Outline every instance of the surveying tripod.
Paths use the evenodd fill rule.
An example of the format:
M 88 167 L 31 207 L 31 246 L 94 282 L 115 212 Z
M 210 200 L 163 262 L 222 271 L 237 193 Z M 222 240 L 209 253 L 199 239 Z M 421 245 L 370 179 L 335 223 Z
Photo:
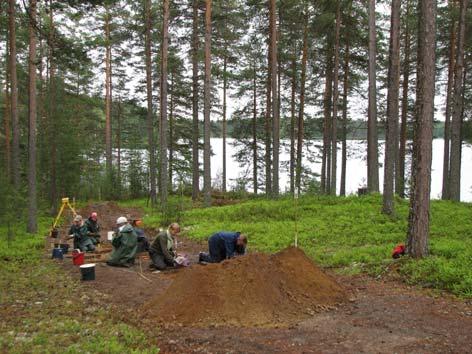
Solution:
M 50 232 L 50 236 L 53 237 L 57 237 L 58 233 L 58 231 L 56 227 L 65 208 L 66 207 L 68 207 L 72 212 L 74 216 L 74 218 L 77 214 L 74 208 L 70 203 L 68 198 L 66 197 L 61 199 L 61 207 L 55 219 Z

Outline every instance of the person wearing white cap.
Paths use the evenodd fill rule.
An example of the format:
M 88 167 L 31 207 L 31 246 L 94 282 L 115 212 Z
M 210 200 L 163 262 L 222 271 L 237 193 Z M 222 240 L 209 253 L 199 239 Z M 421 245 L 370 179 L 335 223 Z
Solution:
M 129 267 L 134 265 L 134 260 L 136 255 L 137 247 L 137 236 L 132 226 L 128 222 L 126 217 L 120 216 L 116 222 L 118 230 L 115 234 L 112 241 L 113 249 L 110 258 L 107 262 L 108 265 L 113 266 Z
M 87 234 L 87 228 L 84 223 L 81 215 L 76 215 L 74 219 L 73 223 L 69 231 L 69 239 L 73 238 L 74 245 L 74 249 L 80 249 L 81 252 L 95 251 L 95 247 L 93 242 Z

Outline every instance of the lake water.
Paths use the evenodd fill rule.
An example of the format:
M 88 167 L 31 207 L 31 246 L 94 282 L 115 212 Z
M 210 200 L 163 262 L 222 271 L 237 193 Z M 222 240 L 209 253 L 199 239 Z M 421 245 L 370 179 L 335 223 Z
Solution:
M 356 193 L 358 188 L 366 185 L 367 172 L 366 157 L 367 145 L 365 141 L 348 141 L 348 153 L 346 187 L 347 194 L 351 194 Z M 431 186 L 431 198 L 435 199 L 439 199 L 441 195 L 442 181 L 443 151 L 444 139 L 434 139 L 433 144 L 432 179 Z M 463 144 L 462 155 L 461 186 L 461 201 L 472 202 L 472 146 L 468 144 Z M 235 179 L 244 175 L 248 166 L 241 166 L 234 160 L 233 156 L 239 149 L 232 146 L 233 139 L 227 139 L 227 188 L 230 189 L 235 185 Z M 212 138 L 211 141 L 212 150 L 215 155 L 211 157 L 211 164 L 212 178 L 217 179 L 222 173 L 222 138 Z M 280 170 L 280 190 L 284 191 L 289 189 L 289 172 Z M 321 161 L 309 162 L 305 158 L 304 165 L 310 167 L 313 172 L 321 173 Z M 287 163 L 290 159 L 289 151 L 282 149 L 280 156 L 280 164 Z M 337 171 L 338 179 L 338 185 L 337 189 L 339 194 L 341 150 L 341 143 L 338 146 L 338 167 Z M 383 149 L 383 144 L 381 141 L 379 151 L 379 162 L 383 165 L 384 158 Z M 381 190 L 383 186 L 383 166 L 379 170 L 380 186 Z M 305 154 L 310 150 L 313 155 L 315 149 L 306 147 Z M 323 141 L 311 141 L 310 143 L 321 145 Z M 288 140 L 281 143 L 289 144 Z

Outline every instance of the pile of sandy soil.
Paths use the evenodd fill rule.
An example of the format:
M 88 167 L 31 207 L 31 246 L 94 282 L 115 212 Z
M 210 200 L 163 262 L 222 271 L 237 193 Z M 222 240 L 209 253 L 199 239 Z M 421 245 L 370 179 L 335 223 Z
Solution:
M 348 298 L 345 290 L 333 279 L 316 266 L 301 249 L 289 248 L 273 255 L 256 253 L 222 262 L 218 264 L 196 265 L 190 268 L 181 270 L 169 288 L 162 294 L 145 304 L 143 308 L 143 317 L 163 323 L 190 326 L 277 326 L 292 323 L 312 315 L 322 309 L 344 302 Z

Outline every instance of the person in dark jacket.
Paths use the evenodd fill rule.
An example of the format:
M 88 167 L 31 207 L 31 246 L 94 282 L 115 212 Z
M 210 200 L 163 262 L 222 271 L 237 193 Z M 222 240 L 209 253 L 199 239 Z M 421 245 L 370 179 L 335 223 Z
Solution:
M 108 265 L 112 266 L 131 267 L 134 263 L 135 258 L 137 249 L 137 237 L 135 232 L 132 226 L 128 222 L 126 218 L 122 216 L 117 219 L 117 224 L 118 230 L 112 240 L 113 250 L 107 263 Z
M 140 227 L 142 223 L 143 222 L 139 219 L 134 219 L 136 220 L 132 220 L 131 226 L 132 225 L 137 236 L 138 247 L 137 252 L 138 253 L 144 252 L 149 250 L 150 245 L 148 239 L 145 234 L 144 230 Z
M 100 230 L 101 230 L 100 226 L 98 222 L 98 215 L 96 212 L 92 212 L 89 218 L 85 221 L 85 225 L 87 228 L 87 234 L 95 245 L 99 243 L 100 243 L 100 237 L 101 239 Z
M 76 215 L 74 219 L 73 223 L 69 231 L 69 239 L 73 237 L 73 245 L 74 249 L 80 249 L 81 252 L 95 251 L 95 247 L 93 242 L 87 233 L 87 228 L 83 222 L 82 216 Z
M 199 255 L 199 262 L 212 263 L 218 263 L 226 259 L 232 258 L 236 255 L 241 255 L 245 254 L 247 243 L 247 237 L 239 232 L 228 232 L 220 231 L 211 236 L 208 241 L 209 249 L 209 253 L 205 253 L 201 252 Z
M 151 245 L 149 251 L 149 253 L 152 263 L 149 267 L 161 270 L 165 270 L 169 267 L 175 267 L 176 263 L 175 259 L 177 255 L 174 251 L 174 239 L 180 232 L 180 226 L 176 223 L 172 223 L 167 230 L 159 233 Z

